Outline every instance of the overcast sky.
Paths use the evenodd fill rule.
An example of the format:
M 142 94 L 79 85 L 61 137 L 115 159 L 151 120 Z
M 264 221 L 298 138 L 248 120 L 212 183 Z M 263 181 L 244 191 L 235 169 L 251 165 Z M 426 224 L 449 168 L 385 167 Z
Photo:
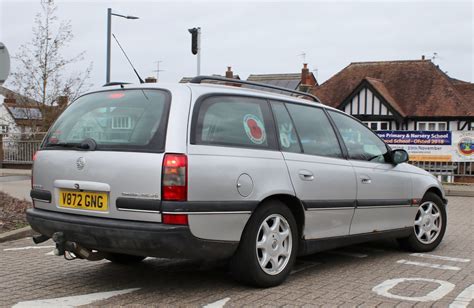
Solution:
M 184 76 L 194 76 L 196 72 L 196 57 L 191 54 L 189 28 L 200 26 L 202 30 L 202 74 L 223 74 L 227 66 L 232 66 L 234 72 L 244 78 L 253 73 L 294 73 L 300 71 L 303 61 L 302 52 L 306 53 L 306 61 L 321 83 L 335 74 L 351 62 L 414 59 L 420 59 L 422 54 L 430 58 L 437 52 L 438 57 L 433 61 L 452 77 L 474 82 L 474 51 L 473 47 L 474 27 L 474 10 L 472 1 L 419 1 L 415 2 L 401 1 L 301 1 L 121 1 L 64 1 L 57 1 L 59 18 L 71 20 L 74 39 L 63 54 L 71 56 L 82 50 L 87 52 L 85 61 L 68 69 L 71 73 L 85 67 L 89 61 L 94 63 L 90 81 L 97 86 L 102 85 L 105 80 L 106 32 L 106 13 L 108 6 L 119 14 L 140 16 L 139 20 L 129 20 L 113 16 L 113 32 L 119 40 L 143 78 L 156 74 L 156 61 L 160 60 L 160 81 L 177 82 Z M 21 44 L 31 40 L 35 14 L 40 11 L 40 1 L 0 0 L 0 39 L 13 55 Z M 112 81 L 136 81 L 134 74 L 115 42 L 112 42 Z

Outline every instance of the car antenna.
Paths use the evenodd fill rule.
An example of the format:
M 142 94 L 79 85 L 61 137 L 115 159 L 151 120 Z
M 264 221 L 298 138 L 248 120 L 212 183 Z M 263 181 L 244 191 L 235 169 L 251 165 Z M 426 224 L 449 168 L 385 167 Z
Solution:
M 141 84 L 145 83 L 138 73 L 136 69 L 135 68 L 127 55 L 119 42 L 115 35 L 112 32 L 112 35 L 120 48 L 128 61 L 135 73 L 139 80 Z

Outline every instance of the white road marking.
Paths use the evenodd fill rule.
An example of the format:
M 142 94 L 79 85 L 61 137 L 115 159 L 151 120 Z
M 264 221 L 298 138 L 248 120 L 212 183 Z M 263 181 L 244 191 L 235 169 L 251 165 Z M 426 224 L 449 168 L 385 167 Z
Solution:
M 474 298 L 474 284 L 472 284 L 459 294 L 456 298 L 449 306 L 449 308 L 463 308 L 467 307 Z
M 49 299 L 39 300 L 26 301 L 15 304 L 12 308 L 19 308 L 42 307 L 56 307 L 67 308 L 90 304 L 96 301 L 103 300 L 110 298 L 114 296 L 121 295 L 133 292 L 140 289 L 138 288 L 128 289 L 115 291 L 94 293 L 82 295 L 65 297 Z
M 418 262 L 403 260 L 399 260 L 396 262 L 402 264 L 411 265 L 425 267 L 434 268 L 444 270 L 449 270 L 458 271 L 461 269 L 458 267 L 445 265 L 437 264 L 430 263 Z
M 460 262 L 467 263 L 471 261 L 470 259 L 457 258 L 451 257 L 434 255 L 421 253 L 413 253 L 409 255 L 411 256 L 420 257 L 435 259 L 443 260 L 447 261 Z
M 224 305 L 231 299 L 228 297 L 212 303 L 208 304 L 202 307 L 205 308 L 220 308 L 224 307 Z
M 52 251 L 44 254 L 49 256 L 50 255 L 54 256 L 55 254 L 54 255 L 54 250 Z
M 318 265 L 322 263 L 305 263 L 307 262 L 303 263 L 303 264 L 307 264 L 305 265 L 300 268 L 295 269 L 290 272 L 290 275 L 292 275 L 299 272 L 303 271 Z
M 55 246 L 51 245 L 49 246 L 28 246 L 24 247 L 8 248 L 2 250 L 4 251 L 17 251 L 33 249 L 38 249 L 55 248 Z
M 369 256 L 366 254 L 357 253 L 353 252 L 339 251 L 329 251 L 326 253 L 332 254 L 344 256 L 346 256 L 358 258 L 364 258 Z
M 435 301 L 440 299 L 452 291 L 456 286 L 452 283 L 440 280 L 420 278 L 399 278 L 395 279 L 389 279 L 374 287 L 372 290 L 379 295 L 386 297 L 395 299 L 411 301 L 420 302 Z M 398 284 L 407 281 L 418 281 L 433 282 L 439 284 L 439 287 L 424 296 L 414 297 L 403 296 L 390 293 L 389 291 Z

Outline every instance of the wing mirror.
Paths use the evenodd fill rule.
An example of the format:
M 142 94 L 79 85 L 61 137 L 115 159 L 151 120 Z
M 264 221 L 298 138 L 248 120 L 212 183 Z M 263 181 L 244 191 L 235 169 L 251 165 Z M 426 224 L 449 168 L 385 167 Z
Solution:
M 391 152 L 392 158 L 392 162 L 395 164 L 399 164 L 405 162 L 407 162 L 409 158 L 409 154 L 403 149 L 396 149 Z

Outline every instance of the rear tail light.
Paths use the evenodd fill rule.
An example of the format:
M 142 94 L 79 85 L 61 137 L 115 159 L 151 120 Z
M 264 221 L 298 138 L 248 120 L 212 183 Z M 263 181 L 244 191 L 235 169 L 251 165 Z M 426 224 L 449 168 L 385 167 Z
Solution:
M 187 159 L 186 155 L 182 154 L 166 154 L 163 161 L 162 176 L 162 200 L 169 201 L 187 201 Z
M 162 223 L 164 224 L 183 225 L 188 225 L 188 215 L 186 214 L 163 214 L 162 217 Z

